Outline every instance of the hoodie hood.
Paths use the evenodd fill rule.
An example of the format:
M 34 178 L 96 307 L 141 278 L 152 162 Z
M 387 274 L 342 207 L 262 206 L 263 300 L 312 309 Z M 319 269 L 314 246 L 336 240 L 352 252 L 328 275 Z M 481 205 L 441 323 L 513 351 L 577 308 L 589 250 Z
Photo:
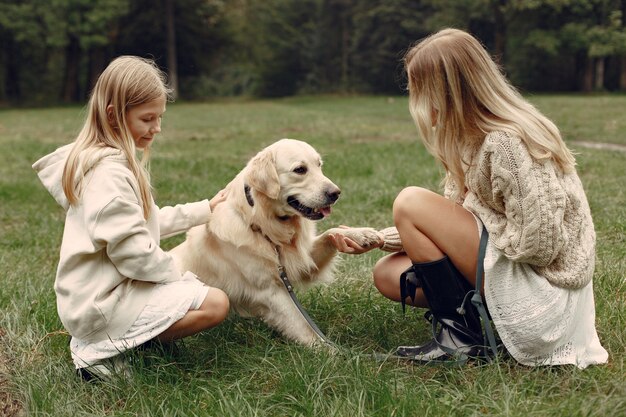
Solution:
M 41 158 L 32 165 L 43 185 L 54 198 L 65 210 L 69 210 L 69 202 L 66 197 L 62 185 L 62 177 L 66 161 L 72 148 L 75 143 L 70 143 Z M 79 165 L 85 174 L 99 162 L 105 158 L 113 159 L 122 162 L 126 162 L 126 158 L 123 154 L 121 150 L 109 147 L 104 147 L 93 151 L 83 151 L 79 157 L 80 162 Z M 80 168 L 77 172 L 77 180 L 81 173 Z

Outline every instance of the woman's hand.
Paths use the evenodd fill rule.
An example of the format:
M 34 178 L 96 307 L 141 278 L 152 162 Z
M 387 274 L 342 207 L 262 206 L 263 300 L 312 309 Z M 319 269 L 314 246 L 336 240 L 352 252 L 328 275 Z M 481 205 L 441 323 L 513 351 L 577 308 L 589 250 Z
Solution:
M 213 212 L 214 211 L 216 206 L 221 203 L 225 201 L 227 196 L 227 192 L 223 189 L 222 189 L 211 199 L 209 203 L 210 203 L 211 212 Z
M 330 241 L 335 247 L 339 252 L 350 254 L 361 254 L 369 251 L 375 248 L 379 248 L 383 245 L 384 241 L 383 235 L 379 233 L 380 240 L 374 244 L 365 247 L 360 245 L 353 240 L 346 236 L 340 233 L 330 233 L 328 237 Z M 350 227 L 341 225 L 340 228 L 343 229 L 350 229 Z

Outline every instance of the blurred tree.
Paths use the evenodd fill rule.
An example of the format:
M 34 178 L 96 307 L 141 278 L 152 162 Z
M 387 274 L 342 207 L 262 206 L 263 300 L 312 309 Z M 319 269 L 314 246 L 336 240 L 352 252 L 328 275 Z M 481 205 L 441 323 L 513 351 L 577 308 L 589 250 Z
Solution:
M 619 87 L 621 91 L 626 91 L 626 50 L 623 48 L 626 47 L 626 40 L 622 44 L 622 48 L 620 51 L 620 70 Z M 626 32 L 626 0 L 621 0 L 621 29 L 622 33 Z
M 128 13 L 129 5 L 129 0 L 55 0 L 56 7 L 52 8 L 58 21 L 59 46 L 65 46 L 65 66 L 62 97 L 64 102 L 75 102 L 80 101 L 95 82 L 97 77 L 106 64 L 106 55 L 104 48 L 111 44 L 119 30 L 118 23 L 120 17 Z M 81 70 L 81 63 L 85 58 L 89 69 L 86 73 Z M 81 83 L 84 87 L 81 92 Z
M 626 89 L 626 0 L 228 0 L 0 0 L 0 100 L 39 102 L 82 101 L 106 64 L 117 55 L 130 54 L 153 58 L 168 72 L 170 85 L 184 98 L 201 98 L 218 95 L 253 94 L 267 96 L 281 96 L 301 93 L 344 92 L 400 93 L 404 87 L 401 58 L 409 46 L 422 37 L 443 27 L 456 27 L 470 31 L 482 41 L 517 86 L 529 90 L 563 90 Z
M 355 0 L 322 0 L 316 4 L 317 9 L 310 26 L 309 43 L 303 51 L 304 58 L 307 63 L 307 70 L 301 90 L 310 92 L 317 91 L 349 91 L 351 82 L 350 56 L 351 50 L 351 39 L 353 31 L 352 17 Z
M 257 87 L 257 93 L 263 96 L 283 96 L 297 93 L 306 78 L 311 66 L 306 57 L 310 56 L 310 48 L 316 41 L 312 38 L 315 34 L 316 18 L 319 14 L 320 0 L 301 0 L 297 2 L 289 0 L 267 0 L 263 2 L 250 1 L 249 6 L 252 12 L 248 16 L 252 19 L 250 23 L 253 30 L 250 34 L 255 38 L 248 40 L 256 52 L 252 57 L 257 68 L 259 81 Z
M 507 28 L 510 22 L 515 16 L 514 10 L 510 6 L 510 1 L 506 0 L 427 0 L 432 10 L 427 19 L 427 29 L 432 32 L 445 27 L 452 27 L 469 31 L 483 42 L 488 48 L 493 56 L 502 65 L 506 65 Z
M 168 77 L 169 85 L 172 91 L 172 96 L 174 100 L 178 97 L 178 81 L 177 58 L 178 58 L 176 44 L 176 33 L 174 1 L 172 0 L 165 0 L 165 11 L 164 15 L 166 20 L 167 38 L 166 37 L 167 63 Z
M 414 42 L 428 34 L 427 19 L 431 12 L 431 8 L 422 1 L 410 0 L 396 0 L 392 2 L 382 2 L 375 0 L 360 0 L 353 10 L 353 22 L 354 30 L 351 43 L 351 54 L 352 82 L 358 91 L 367 91 L 381 93 L 401 93 L 406 86 L 403 80 L 403 68 L 402 59 L 404 54 Z
M 195 79 L 200 76 L 213 70 L 215 60 L 225 44 L 223 32 L 223 16 L 224 2 L 220 0 L 172 0 L 131 0 L 129 12 L 120 19 L 119 24 L 120 30 L 113 48 L 114 55 L 128 54 L 151 58 L 168 73 L 170 87 L 176 88 L 176 93 L 183 97 L 192 95 L 195 88 Z
M 40 97 L 50 88 L 50 81 L 45 76 L 48 67 L 55 57 L 49 49 L 59 41 L 54 35 L 48 36 L 48 27 L 54 24 L 54 19 L 46 8 L 43 1 L 31 1 L 27 2 L 4 0 L 0 3 L 0 35 L 2 35 L 2 79 L 3 91 L 9 99 L 18 100 L 25 94 L 31 94 Z M 36 85 L 38 90 L 32 87 Z M 24 71 L 26 66 L 28 70 Z
M 530 84 L 542 90 L 549 86 L 541 85 L 539 74 L 544 73 L 559 77 L 553 82 L 562 84 L 564 79 L 572 78 L 572 83 L 561 86 L 563 89 L 588 91 L 605 89 L 608 83 L 606 79 L 606 64 L 609 57 L 623 55 L 626 42 L 624 27 L 621 19 L 623 6 L 623 1 L 611 0 L 541 0 L 525 1 L 517 0 L 515 7 L 518 13 L 515 25 L 515 32 L 523 35 L 511 40 L 517 44 L 516 50 L 520 52 L 517 63 L 521 64 L 518 71 L 537 75 Z M 522 61 L 528 63 L 534 61 L 536 67 L 525 65 Z
M 58 85 L 59 74 L 62 74 L 59 95 L 64 101 L 78 101 L 87 88 L 81 89 L 81 84 L 88 87 L 90 80 L 86 79 L 99 74 L 106 62 L 99 56 L 101 48 L 111 43 L 116 26 L 115 21 L 128 10 L 128 0 L 56 0 L 52 3 L 43 0 L 11 1 L 4 0 L 0 5 L 0 27 L 4 28 L 8 41 L 4 48 L 6 54 L 4 83 L 10 87 L 6 91 L 16 91 L 32 94 L 50 94 L 48 87 Z M 88 77 L 79 69 L 84 59 L 88 60 L 91 70 Z
M 0 99 L 37 101 L 46 102 L 61 100 L 68 102 L 82 101 L 103 69 L 113 57 L 123 54 L 132 54 L 153 58 L 170 73 L 170 80 L 194 76 L 206 71 L 222 40 L 216 17 L 223 2 L 219 0 L 180 0 L 169 4 L 169 0 L 73 0 L 0 0 L 0 35 L 3 41 L 0 50 Z M 166 29 L 168 22 L 171 26 L 169 43 Z M 173 13 L 166 13 L 168 5 L 173 6 Z

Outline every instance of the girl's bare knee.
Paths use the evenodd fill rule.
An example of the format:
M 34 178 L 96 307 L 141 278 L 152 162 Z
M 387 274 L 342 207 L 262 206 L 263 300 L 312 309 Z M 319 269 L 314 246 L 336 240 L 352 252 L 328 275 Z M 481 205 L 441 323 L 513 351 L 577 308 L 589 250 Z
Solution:
M 230 307 L 229 299 L 225 292 L 217 288 L 211 288 L 208 293 L 200 309 L 205 313 L 207 321 L 212 324 L 212 326 L 219 324 L 227 317 Z

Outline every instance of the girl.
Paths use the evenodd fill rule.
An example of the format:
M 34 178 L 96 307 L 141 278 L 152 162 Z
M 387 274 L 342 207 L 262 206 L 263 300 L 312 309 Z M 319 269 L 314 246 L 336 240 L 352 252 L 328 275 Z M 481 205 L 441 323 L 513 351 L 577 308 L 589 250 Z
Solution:
M 398 348 L 397 355 L 421 362 L 447 360 L 456 355 L 480 356 L 482 341 L 480 321 L 465 297 L 476 285 L 477 267 L 484 267 L 484 285 L 481 289 L 496 329 L 506 349 L 519 362 L 527 365 L 574 364 L 581 368 L 607 361 L 607 352 L 600 344 L 595 327 L 595 312 L 592 280 L 595 254 L 595 233 L 587 200 L 575 168 L 575 159 L 564 143 L 556 126 L 529 103 L 511 86 L 479 42 L 469 34 L 459 30 L 445 29 L 419 42 L 405 56 L 410 112 L 426 147 L 445 168 L 445 197 L 419 187 L 407 187 L 397 197 L 393 206 L 395 228 L 385 229 L 381 241 L 382 248 L 397 252 L 380 259 L 373 271 L 375 287 L 387 298 L 430 308 L 433 319 L 443 327 L 430 344 Z M 368 250 L 336 236 L 335 244 L 339 250 L 349 253 L 361 253 Z M 477 256 L 481 235 L 488 232 L 484 261 Z
M 169 94 L 163 74 L 152 61 L 124 55 L 112 61 L 98 79 L 88 104 L 86 122 L 75 141 L 42 158 L 33 165 L 44 185 L 67 212 L 55 285 L 58 313 L 63 324 L 71 336 L 70 349 L 75 366 L 83 377 L 104 376 L 119 370 L 121 363 L 119 353 L 153 339 L 166 342 L 187 336 L 215 326 L 225 319 L 230 305 L 226 296 L 220 289 L 206 287 L 190 272 L 181 275 L 170 255 L 159 248 L 159 238 L 168 237 L 209 221 L 213 210 L 225 197 L 220 193 L 209 200 L 159 209 L 153 201 L 147 168 L 150 146 L 161 129 L 161 121 Z M 136 150 L 144 151 L 141 161 L 136 158 Z

